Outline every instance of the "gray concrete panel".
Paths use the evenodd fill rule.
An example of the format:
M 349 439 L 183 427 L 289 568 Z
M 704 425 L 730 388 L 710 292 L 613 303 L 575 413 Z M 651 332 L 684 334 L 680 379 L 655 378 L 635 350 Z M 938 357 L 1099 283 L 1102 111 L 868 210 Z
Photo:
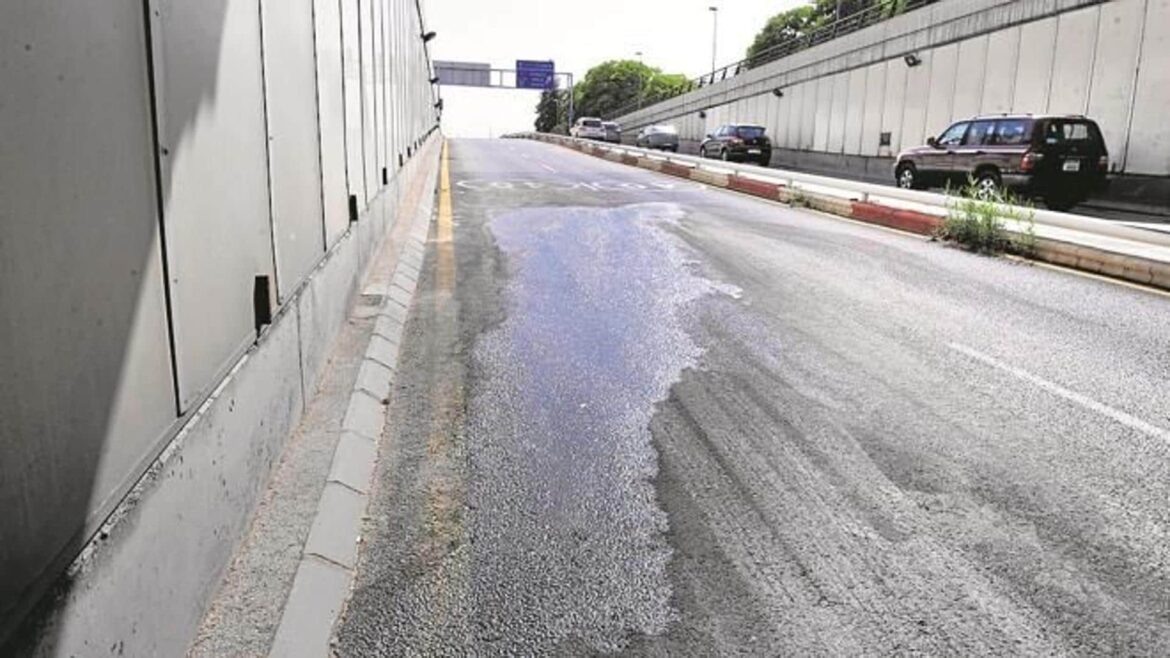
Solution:
M 1163 175 L 1170 173 L 1170 123 L 1166 119 L 1166 112 L 1170 105 L 1170 0 L 1148 0 L 1144 25 L 1141 55 L 1142 61 L 1135 92 L 1126 164 L 1127 171 L 1140 174 Z
M 925 135 L 938 135 L 950 125 L 952 118 L 954 94 L 956 83 L 956 73 L 958 61 L 958 44 L 954 44 L 931 51 L 931 62 L 925 121 Z
M 345 119 L 345 101 L 340 5 L 336 0 L 314 0 L 315 43 L 318 93 L 317 104 L 318 109 L 321 156 L 321 180 L 326 242 L 327 248 L 335 243 L 348 228 L 348 210 L 346 178 Z
M 823 77 L 816 80 L 816 91 L 814 111 L 815 120 L 813 136 L 812 149 L 820 151 L 827 151 L 829 142 L 832 120 L 832 101 L 833 81 L 832 77 Z
M 980 107 L 980 113 L 1004 113 L 1012 110 L 1021 36 L 1021 29 L 1017 26 L 989 34 L 982 97 Z
M 365 203 L 369 203 L 374 199 L 381 187 L 381 174 L 379 166 L 379 151 L 377 145 L 377 127 L 375 94 L 377 89 L 375 80 L 377 65 L 374 59 L 373 42 L 373 0 L 358 0 L 358 8 L 360 43 L 362 111 L 362 138 L 364 157 Z
M 97 0 L 80 4 L 54 1 L 5 3 L 0 9 L 0 226 L 0 522 L 0 644 L 11 617 L 69 555 L 69 544 L 95 526 L 141 471 L 143 460 L 153 455 L 175 415 L 162 274 L 153 147 L 150 130 L 148 77 L 142 3 L 123 0 Z
M 1048 112 L 1060 114 L 1084 114 L 1087 110 L 1090 85 L 1097 38 L 1100 7 L 1096 6 L 1059 15 L 1053 70 L 1048 97 Z M 1118 72 L 1124 77 L 1124 72 Z
M 1131 106 L 1138 67 L 1138 56 L 1142 37 L 1145 0 L 1120 0 L 1102 5 L 1089 95 L 1088 114 L 1099 122 L 1111 157 L 1111 168 L 1116 171 L 1124 167 Z
M 958 58 L 954 84 L 954 93 L 951 112 L 951 120 L 957 120 L 974 116 L 980 113 L 984 87 L 986 83 L 987 67 L 987 52 L 989 40 L 987 34 L 958 43 Z M 1003 71 L 992 72 L 992 82 L 1002 80 Z
M 1014 88 L 1012 111 L 1027 113 L 1043 113 L 1048 105 L 1048 93 L 1050 85 L 1057 34 L 1057 25 L 1058 19 L 1054 17 L 1022 25 L 1021 30 Z
M 858 153 L 865 155 L 878 155 L 885 100 L 886 70 L 888 66 L 884 62 L 869 66 L 865 70 L 865 88 L 863 94 L 863 116 L 861 132 L 859 136 Z
M 321 155 L 318 131 L 316 69 L 314 48 L 313 0 L 261 0 L 262 16 L 269 158 L 273 230 L 276 240 L 278 293 L 281 300 L 286 299 L 325 253 L 325 235 L 321 181 Z
M 850 100 L 850 73 L 842 73 L 831 77 L 831 96 L 829 116 L 829 133 L 827 145 L 827 151 L 835 153 L 841 153 L 844 147 L 847 116 L 847 110 Z
M 207 393 L 255 337 L 254 288 L 257 275 L 274 276 L 270 225 L 259 9 L 256 0 L 224 0 L 198 3 L 158 0 L 155 77 L 159 100 L 164 206 L 181 408 L 188 409 Z
M 900 143 L 902 148 L 912 147 L 924 143 L 928 129 L 926 123 L 927 98 L 931 76 L 931 70 L 933 63 L 933 53 L 924 55 L 922 64 L 906 69 L 906 77 Z M 890 66 L 896 66 L 895 62 Z
M 868 67 L 855 69 L 849 73 L 847 101 L 845 117 L 843 152 L 855 155 L 860 153 L 862 141 L 863 123 L 865 118 Z
M 891 60 L 885 63 L 885 84 L 882 115 L 882 126 L 881 131 L 891 133 L 891 143 L 889 148 L 884 150 L 879 146 L 878 155 L 894 155 L 904 146 L 903 137 L 904 108 L 906 99 L 908 68 L 901 60 Z
M 356 198 L 361 206 L 367 198 L 365 183 L 363 127 L 362 122 L 363 111 L 362 104 L 361 48 L 358 0 L 339 0 L 341 9 L 342 47 L 344 80 L 343 79 L 345 118 L 346 173 L 348 193 Z

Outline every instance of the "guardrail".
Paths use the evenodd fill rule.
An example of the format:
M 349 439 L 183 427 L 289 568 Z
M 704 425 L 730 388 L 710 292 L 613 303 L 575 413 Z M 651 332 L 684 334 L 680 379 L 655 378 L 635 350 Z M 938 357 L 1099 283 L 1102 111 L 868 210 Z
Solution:
M 719 174 L 727 174 L 776 184 L 795 189 L 837 197 L 843 200 L 863 202 L 879 202 L 942 217 L 947 214 L 955 199 L 946 195 L 790 171 L 755 165 L 713 160 L 628 146 L 542 133 L 522 133 L 523 136 L 541 141 L 566 145 L 586 146 L 618 154 L 651 159 Z M 1018 208 L 1030 214 L 1036 225 L 1064 229 L 1101 237 L 1135 242 L 1147 245 L 1170 248 L 1170 233 L 1146 230 L 1107 220 L 1038 208 Z M 1012 216 L 1005 206 L 1002 214 L 1006 217 Z

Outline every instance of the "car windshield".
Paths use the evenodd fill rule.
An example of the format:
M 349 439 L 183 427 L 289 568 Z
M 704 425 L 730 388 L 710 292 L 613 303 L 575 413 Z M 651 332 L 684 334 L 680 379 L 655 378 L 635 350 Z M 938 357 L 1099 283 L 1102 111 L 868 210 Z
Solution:
M 612 122 L 604 122 L 602 125 L 607 129 L 615 130 L 619 129 L 619 124 Z
M 582 126 L 586 127 L 595 128 L 602 127 L 602 122 L 598 120 L 582 120 Z
M 655 126 L 651 127 L 650 132 L 654 133 L 667 134 L 677 134 L 677 129 L 673 126 L 667 125 L 669 126 Z
M 758 126 L 741 126 L 736 129 L 735 135 L 744 139 L 754 139 L 764 136 L 765 132 L 765 128 Z

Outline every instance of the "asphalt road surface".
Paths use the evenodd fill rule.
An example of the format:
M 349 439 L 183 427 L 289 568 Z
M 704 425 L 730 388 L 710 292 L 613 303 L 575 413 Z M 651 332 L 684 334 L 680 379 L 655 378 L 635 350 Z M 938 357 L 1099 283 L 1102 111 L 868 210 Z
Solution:
M 354 595 L 339 628 L 338 655 L 724 655 L 993 654 L 1168 655 L 1170 642 L 1170 298 L 1054 269 L 969 254 L 926 240 L 746 197 L 532 142 L 456 140 L 449 144 L 454 223 L 434 232 L 404 341 Z

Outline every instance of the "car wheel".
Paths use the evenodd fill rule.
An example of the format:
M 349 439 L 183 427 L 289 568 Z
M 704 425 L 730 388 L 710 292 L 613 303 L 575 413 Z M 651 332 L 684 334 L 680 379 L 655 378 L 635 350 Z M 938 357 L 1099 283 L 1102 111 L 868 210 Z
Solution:
M 730 155 L 727 149 L 725 148 L 720 150 L 720 159 L 726 162 L 730 160 Z
M 705 146 L 701 146 L 699 150 L 699 154 L 700 158 L 707 158 L 707 153 L 706 148 Z
M 984 170 L 977 173 L 975 179 L 975 189 L 979 198 L 984 199 L 996 199 L 1000 197 L 1002 184 L 1000 176 L 998 172 L 994 170 Z
M 904 164 L 897 169 L 896 178 L 897 187 L 909 190 L 920 189 L 920 184 L 918 180 L 916 169 L 912 164 Z

